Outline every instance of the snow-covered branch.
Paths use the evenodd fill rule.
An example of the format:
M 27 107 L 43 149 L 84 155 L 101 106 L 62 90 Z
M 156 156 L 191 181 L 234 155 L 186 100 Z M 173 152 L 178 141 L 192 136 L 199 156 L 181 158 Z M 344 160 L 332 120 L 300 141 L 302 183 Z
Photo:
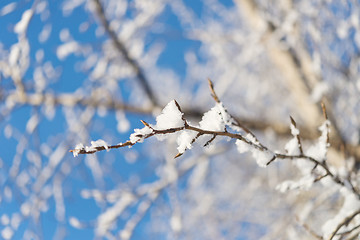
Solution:
M 135 129 L 129 140 L 124 143 L 113 145 L 109 145 L 102 140 L 95 141 L 89 146 L 78 145 L 75 149 L 70 151 L 76 156 L 79 154 L 92 154 L 99 151 L 113 149 L 113 148 L 130 147 L 137 143 L 143 142 L 147 138 L 154 136 L 161 140 L 167 137 L 177 134 L 178 153 L 175 158 L 179 157 L 184 154 L 185 150 L 191 149 L 193 144 L 197 142 L 201 143 L 206 147 L 219 137 L 224 137 L 236 140 L 237 148 L 240 154 L 250 152 L 259 166 L 265 167 L 278 160 L 290 160 L 296 164 L 302 176 L 298 181 L 285 181 L 277 187 L 282 192 L 297 189 L 308 189 L 314 184 L 319 182 L 323 185 L 329 185 L 329 179 L 332 183 L 331 185 L 342 191 L 346 191 L 355 201 L 360 206 L 360 192 L 355 188 L 351 179 L 341 177 L 327 162 L 327 153 L 330 142 L 329 138 L 330 122 L 327 118 L 326 110 L 324 105 L 322 106 L 325 119 L 323 125 L 319 127 L 321 134 L 316 144 L 308 148 L 304 148 L 300 136 L 300 131 L 297 129 L 295 120 L 291 118 L 290 130 L 293 137 L 285 146 L 286 153 L 281 153 L 271 149 L 260 143 L 256 137 L 249 129 L 245 128 L 233 119 L 221 102 L 215 92 L 212 82 L 209 80 L 210 89 L 216 105 L 203 115 L 202 119 L 198 125 L 192 125 L 185 118 L 178 103 L 174 100 L 167 104 L 160 115 L 156 119 L 156 124 L 152 125 L 144 121 L 141 122 L 145 125 L 142 129 Z M 329 240 L 333 239 L 339 230 L 348 225 L 360 212 L 356 212 L 350 216 L 341 215 L 337 217 L 340 221 L 336 227 L 330 227 L 331 233 Z M 326 237 L 329 233 L 329 227 L 324 227 L 323 233 Z M 232 129 L 235 132 L 229 132 L 228 129 Z M 358 228 L 354 227 L 352 231 L 354 231 Z M 325 224 L 330 226 L 329 221 Z

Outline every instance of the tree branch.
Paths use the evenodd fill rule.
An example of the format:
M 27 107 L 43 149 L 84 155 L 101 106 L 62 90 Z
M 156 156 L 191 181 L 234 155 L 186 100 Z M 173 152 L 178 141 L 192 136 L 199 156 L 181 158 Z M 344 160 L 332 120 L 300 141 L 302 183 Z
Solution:
M 158 101 L 149 84 L 149 80 L 148 80 L 140 66 L 136 61 L 136 60 L 131 57 L 124 43 L 118 38 L 116 33 L 114 31 L 110 26 L 110 24 L 105 15 L 105 11 L 100 1 L 101 0 L 94 0 L 96 7 L 96 12 L 99 18 L 102 25 L 114 44 L 116 49 L 119 51 L 129 65 L 132 67 L 136 74 L 137 78 L 138 79 L 146 94 L 152 103 L 153 105 L 158 106 L 160 106 L 159 105 Z

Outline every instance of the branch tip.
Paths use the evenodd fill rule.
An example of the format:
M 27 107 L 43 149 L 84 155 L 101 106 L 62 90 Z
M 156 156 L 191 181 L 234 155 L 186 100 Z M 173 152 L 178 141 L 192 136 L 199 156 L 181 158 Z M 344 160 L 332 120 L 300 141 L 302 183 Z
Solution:
M 266 164 L 266 166 L 270 165 L 276 158 L 276 155 L 274 155 L 271 160 L 269 160 Z
M 140 120 L 142 123 L 143 124 L 147 127 L 151 128 L 152 129 L 150 125 L 146 122 L 142 120 Z
M 179 111 L 182 112 L 181 108 L 178 102 L 174 99 L 175 104 Z
M 209 79 L 211 78 L 208 78 L 208 82 L 211 93 L 211 95 L 216 102 L 219 103 L 220 103 L 220 101 L 218 97 L 215 92 L 213 82 Z
M 183 153 L 179 153 L 173 158 L 175 159 L 183 155 Z
M 322 111 L 325 119 L 328 120 L 328 117 L 326 109 L 324 102 L 321 102 Z
M 296 127 L 296 123 L 294 119 L 293 120 L 292 116 L 290 116 L 291 124 L 295 126 L 293 127 Z

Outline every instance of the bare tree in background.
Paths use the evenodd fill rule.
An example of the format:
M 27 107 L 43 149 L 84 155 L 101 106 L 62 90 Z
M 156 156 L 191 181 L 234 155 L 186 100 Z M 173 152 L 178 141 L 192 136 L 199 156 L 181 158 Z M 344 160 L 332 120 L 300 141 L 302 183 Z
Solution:
M 136 1 L 66 0 L 60 3 L 40 0 L 28 1 L 1 2 L 0 71 L 0 124 L 1 128 L 0 175 L 0 234 L 2 239 L 58 239 L 85 238 L 126 239 L 134 238 L 171 239 L 357 239 L 360 232 L 360 196 L 358 166 L 360 159 L 360 107 L 359 52 L 360 46 L 359 1 L 261 1 L 243 0 L 225 1 L 207 0 L 197 3 L 174 0 Z

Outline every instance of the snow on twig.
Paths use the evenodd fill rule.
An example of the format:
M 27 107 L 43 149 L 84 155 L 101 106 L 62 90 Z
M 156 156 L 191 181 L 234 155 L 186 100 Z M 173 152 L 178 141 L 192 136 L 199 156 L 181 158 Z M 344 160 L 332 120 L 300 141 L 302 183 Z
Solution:
M 332 171 L 326 160 L 329 146 L 329 140 L 330 122 L 327 118 L 326 110 L 324 104 L 323 107 L 325 121 L 319 128 L 321 135 L 315 145 L 310 146 L 308 149 L 304 149 L 301 142 L 299 130 L 294 119 L 290 117 L 291 122 L 290 127 L 291 133 L 293 137 L 285 146 L 285 154 L 276 152 L 271 150 L 260 142 L 252 132 L 233 119 L 217 96 L 213 88 L 212 82 L 209 79 L 209 85 L 214 99 L 216 103 L 214 107 L 204 114 L 198 125 L 190 124 L 185 118 L 178 103 L 174 100 L 168 103 L 156 119 L 156 124 L 152 125 L 144 121 L 141 122 L 145 125 L 142 129 L 135 129 L 127 142 L 114 145 L 108 145 L 105 141 L 101 140 L 91 142 L 91 146 L 78 145 L 72 151 L 75 157 L 79 154 L 89 154 L 104 150 L 128 146 L 129 147 L 137 143 L 141 143 L 147 138 L 155 136 L 160 140 L 166 139 L 169 135 L 176 133 L 178 148 L 178 154 L 174 157 L 179 157 L 196 142 L 203 136 L 211 137 L 206 141 L 205 146 L 209 145 L 219 136 L 225 137 L 236 140 L 235 144 L 239 153 L 250 152 L 259 166 L 266 167 L 276 160 L 290 160 L 294 162 L 302 176 L 297 180 L 289 180 L 278 185 L 277 189 L 283 192 L 296 189 L 309 189 L 316 182 L 326 185 L 329 179 L 340 189 L 343 189 L 352 196 L 345 196 L 345 202 L 342 211 L 333 219 L 326 222 L 323 226 L 323 235 L 333 239 L 337 232 L 341 229 L 349 231 L 349 228 L 343 227 L 353 220 L 359 213 L 355 213 L 349 217 L 349 206 L 358 206 L 354 209 L 360 208 L 359 194 L 352 185 L 350 179 L 350 184 L 345 184 L 345 180 L 341 179 L 336 173 Z M 108 227 L 106 221 L 99 230 L 100 235 L 105 233 Z M 357 229 L 353 226 L 359 224 L 357 221 L 351 225 L 352 229 Z M 236 132 L 229 132 L 228 128 L 233 130 Z

